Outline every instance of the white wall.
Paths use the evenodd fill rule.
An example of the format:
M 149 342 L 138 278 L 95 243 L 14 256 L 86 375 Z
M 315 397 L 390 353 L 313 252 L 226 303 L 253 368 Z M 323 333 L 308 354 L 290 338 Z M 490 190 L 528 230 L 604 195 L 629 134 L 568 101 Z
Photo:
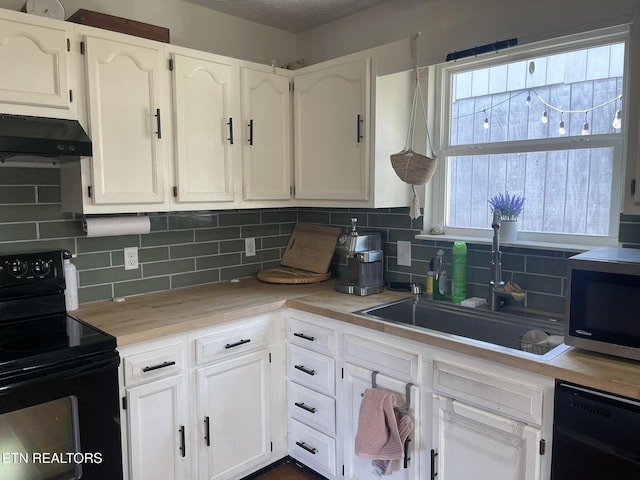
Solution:
M 521 44 L 609 25 L 630 19 L 634 12 L 640 15 L 640 2 L 636 0 L 584 0 L 578 1 L 550 0 L 392 0 L 386 3 L 363 12 L 299 34 L 297 56 L 311 64 L 381 45 L 409 38 L 415 32 L 421 31 L 418 45 L 420 65 L 429 65 L 443 62 L 448 53 L 516 37 Z
M 278 59 L 282 64 L 296 59 L 296 42 L 295 35 L 280 30 L 239 19 L 203 7 L 185 0 L 61 0 L 65 8 L 68 17 L 79 9 L 91 10 L 156 25 L 170 29 L 171 43 L 177 45 L 267 64 L 272 59 Z M 0 7 L 12 10 L 20 10 L 27 0 L 0 0 Z

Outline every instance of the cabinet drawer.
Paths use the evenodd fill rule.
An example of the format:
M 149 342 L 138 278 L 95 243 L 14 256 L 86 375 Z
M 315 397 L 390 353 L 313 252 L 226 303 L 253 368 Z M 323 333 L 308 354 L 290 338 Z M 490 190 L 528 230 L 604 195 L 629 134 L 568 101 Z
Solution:
M 262 348 L 268 345 L 269 341 L 269 321 L 261 321 L 248 324 L 240 325 L 204 336 L 195 339 L 195 357 L 197 365 L 202 365 L 223 358 L 240 353 L 244 353 Z
M 435 361 L 434 366 L 434 391 L 444 394 L 453 399 L 462 400 L 509 417 L 538 425 L 542 425 L 543 401 L 543 389 L 510 380 L 485 373 Z
M 152 380 L 169 376 L 183 370 L 183 345 L 178 343 L 136 354 L 123 357 L 124 382 L 126 387 Z
M 332 329 L 309 323 L 292 317 L 287 317 L 287 329 L 286 333 L 288 342 L 296 344 L 308 349 L 329 355 L 333 355 L 335 351 L 334 333 Z
M 398 379 L 404 381 L 417 383 L 419 367 L 419 358 L 418 354 L 390 347 L 381 343 L 359 337 L 353 335 L 345 334 L 344 339 L 344 359 L 350 362 L 370 369 Z
M 292 382 L 288 382 L 287 389 L 287 399 L 289 416 L 293 417 L 303 423 L 327 434 L 334 436 L 336 431 L 335 418 L 335 399 L 324 395 Z
M 290 455 L 320 473 L 333 477 L 336 475 L 336 448 L 335 439 L 317 431 L 293 419 L 289 419 L 289 428 L 288 443 Z
M 287 370 L 288 378 L 298 383 L 328 395 L 334 395 L 335 391 L 335 363 L 334 359 L 318 353 L 304 349 L 298 346 L 289 344 L 287 347 Z

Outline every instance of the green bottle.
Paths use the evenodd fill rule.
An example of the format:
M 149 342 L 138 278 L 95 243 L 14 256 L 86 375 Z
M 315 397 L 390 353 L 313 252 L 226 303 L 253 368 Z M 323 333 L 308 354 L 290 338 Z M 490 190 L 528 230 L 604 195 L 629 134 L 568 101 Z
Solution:
M 452 256 L 452 283 L 451 292 L 452 302 L 455 304 L 459 304 L 466 299 L 466 274 L 467 252 L 467 247 L 465 242 L 461 241 L 457 241 L 453 243 Z

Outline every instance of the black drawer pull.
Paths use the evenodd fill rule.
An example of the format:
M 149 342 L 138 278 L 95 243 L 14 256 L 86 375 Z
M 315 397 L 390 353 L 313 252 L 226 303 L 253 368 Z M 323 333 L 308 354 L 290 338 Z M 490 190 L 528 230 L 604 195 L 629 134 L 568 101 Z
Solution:
M 318 452 L 317 451 L 315 448 L 311 447 L 310 447 L 304 442 L 296 442 L 296 445 L 302 448 L 308 452 L 314 455 Z
M 310 341 L 315 341 L 315 337 L 306 335 L 302 333 L 294 333 L 293 335 L 296 337 L 302 338 L 302 339 Z
M 315 370 L 311 370 L 306 368 L 302 365 L 295 365 L 294 368 L 299 370 L 306 374 L 313 376 L 317 374 L 316 373 Z
M 180 439 L 180 446 L 179 448 L 180 450 L 180 454 L 183 459 L 186 455 L 186 444 L 185 433 L 185 429 L 184 425 L 179 427 Z
M 249 122 L 248 126 L 249 128 L 249 137 L 248 141 L 249 145 L 253 146 L 254 134 L 254 121 L 252 118 Z
M 407 437 L 404 443 L 404 455 L 403 464 L 404 470 L 408 468 L 409 461 L 412 459 L 409 457 L 409 443 L 411 442 L 411 438 Z
M 435 449 L 431 449 L 431 480 L 436 480 L 437 475 L 438 475 L 436 471 L 436 461 L 438 454 L 436 450 Z
M 227 121 L 227 124 L 229 128 L 229 136 L 227 139 L 230 143 L 232 146 L 234 143 L 233 124 L 233 120 L 230 116 L 228 123 Z
M 147 372 L 164 368 L 175 365 L 177 363 L 174 361 L 166 361 L 161 364 L 150 366 L 145 367 L 141 370 L 146 373 Z
M 156 123 L 157 129 L 156 134 L 158 139 L 162 139 L 161 122 L 161 112 L 159 108 L 156 109 L 156 114 L 154 115 L 156 118 Z
M 302 402 L 295 402 L 294 405 L 308 412 L 315 414 L 317 410 L 313 407 L 309 407 L 309 406 Z
M 205 442 L 206 446 L 209 447 L 210 445 L 210 418 L 209 416 L 205 416 L 204 420 L 205 428 L 205 436 L 204 434 Z
M 250 342 L 252 340 L 248 339 L 241 339 L 241 340 L 235 343 L 231 344 L 227 344 L 225 345 L 225 349 L 228 349 L 233 348 L 238 346 L 243 345 Z

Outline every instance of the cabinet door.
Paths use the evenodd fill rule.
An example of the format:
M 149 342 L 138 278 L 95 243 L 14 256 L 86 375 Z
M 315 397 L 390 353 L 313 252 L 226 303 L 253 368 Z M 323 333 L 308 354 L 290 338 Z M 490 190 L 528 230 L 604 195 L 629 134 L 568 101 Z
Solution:
M 289 78 L 277 74 L 245 68 L 241 68 L 243 125 L 243 190 L 244 200 L 288 200 L 290 196 L 292 161 L 291 150 L 291 135 Z
M 203 58 L 174 54 L 174 68 L 173 72 L 174 88 L 177 195 L 177 202 L 212 202 L 233 200 L 232 145 L 239 141 L 239 126 L 233 124 L 232 100 L 238 97 L 232 78 L 232 67 L 227 64 L 219 63 Z
M 372 387 L 372 370 L 344 363 L 344 411 L 345 415 L 344 430 L 344 445 L 345 479 L 350 480 L 372 480 L 380 478 L 373 473 L 371 460 L 358 457 L 355 453 L 355 441 L 358 425 L 360 406 L 365 390 Z M 405 455 L 407 459 L 406 466 L 404 460 L 394 461 L 396 462 L 393 472 L 384 478 L 397 480 L 404 479 L 418 479 L 418 467 L 419 435 L 416 435 L 420 427 L 418 416 L 420 402 L 419 389 L 412 385 L 409 412 L 414 421 L 414 431 L 410 434 Z M 397 394 L 399 406 L 405 404 L 406 390 L 407 383 L 378 373 L 376 377 L 377 387 L 389 390 Z
M 295 76 L 294 92 L 295 152 L 295 178 L 296 198 L 315 200 L 368 200 L 369 196 L 370 94 L 370 59 L 363 59 Z
M 435 396 L 434 401 L 433 431 L 436 447 L 431 455 L 435 454 L 435 473 L 439 480 L 467 480 L 471 478 L 475 480 L 540 480 L 540 456 L 538 452 L 541 438 L 541 430 L 496 414 L 485 411 L 445 397 Z
M 127 390 L 127 417 L 129 436 L 130 479 L 141 479 L 181 480 L 189 477 L 189 458 L 192 457 L 188 443 L 188 436 L 186 431 L 188 419 L 187 387 L 184 375 L 178 375 L 131 388 Z
M 67 32 L 62 29 L 33 25 L 0 19 L 0 63 L 2 70 L 0 77 L 0 102 L 4 103 L 51 107 L 59 109 L 69 109 L 71 104 L 70 100 L 67 49 Z
M 118 204 L 161 203 L 165 201 L 164 170 L 166 142 L 165 136 L 172 132 L 162 130 L 162 116 L 169 114 L 164 107 L 164 96 L 168 96 L 167 88 L 163 86 L 161 79 L 165 66 L 162 53 L 154 45 L 136 44 L 90 37 L 85 37 L 85 49 L 91 138 L 93 143 L 92 176 L 92 194 L 94 204 Z
M 269 383 L 269 352 L 264 349 L 259 351 L 226 360 L 197 370 L 197 422 L 199 426 L 199 479 L 218 479 L 235 477 L 270 457 Z

